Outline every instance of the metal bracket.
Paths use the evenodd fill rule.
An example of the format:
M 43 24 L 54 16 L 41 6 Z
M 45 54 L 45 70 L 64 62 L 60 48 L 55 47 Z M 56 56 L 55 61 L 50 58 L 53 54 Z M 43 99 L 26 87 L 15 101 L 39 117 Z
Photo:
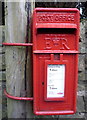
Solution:
M 14 100 L 24 100 L 29 101 L 33 101 L 33 97 L 19 97 L 13 96 L 6 92 L 8 91 L 4 90 L 4 95 L 5 93 L 6 97 Z
M 8 91 L 4 90 L 4 94 L 7 96 L 5 97 L 16 100 L 20 100 L 33 101 L 33 97 L 20 97 L 12 96 L 8 93 L 6 92 Z M 7 46 L 33 46 L 33 43 L 2 43 L 2 45 Z
M 7 46 L 33 46 L 33 43 L 2 43 L 2 45 Z

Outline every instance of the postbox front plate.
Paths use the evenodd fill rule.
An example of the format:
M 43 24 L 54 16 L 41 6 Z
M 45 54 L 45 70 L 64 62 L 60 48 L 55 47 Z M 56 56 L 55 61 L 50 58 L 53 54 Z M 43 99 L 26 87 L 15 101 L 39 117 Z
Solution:
M 51 8 L 44 8 L 46 9 L 41 8 L 37 8 L 34 10 L 33 21 L 33 44 L 34 42 L 33 51 L 33 76 L 34 82 L 33 80 L 34 92 L 34 113 L 37 115 L 57 115 L 74 114 L 76 111 L 76 94 L 78 70 L 78 54 L 79 28 L 79 14 L 78 10 L 74 8 L 75 9 Z

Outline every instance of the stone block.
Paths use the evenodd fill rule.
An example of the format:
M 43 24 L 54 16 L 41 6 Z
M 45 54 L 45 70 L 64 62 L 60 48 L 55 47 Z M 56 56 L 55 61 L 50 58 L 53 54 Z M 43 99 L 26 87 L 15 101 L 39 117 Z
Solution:
M 86 53 L 86 50 L 85 43 L 81 42 L 79 44 L 79 52 L 82 53 Z
M 87 81 L 87 69 L 86 72 L 85 77 Z M 87 66 L 87 65 L 86 64 L 86 66 Z
M 5 52 L 5 46 L 1 47 L 3 46 L 0 46 L 0 54 L 4 54 Z
M 86 25 L 85 21 L 81 21 L 83 22 L 80 22 L 80 35 L 86 34 L 85 33 L 85 25 Z
M 0 45 L 0 55 L 2 52 L 2 47 Z
M 79 72 L 78 76 L 78 80 L 86 80 L 85 71 L 81 71 L 83 72 Z
M 4 26 L 0 26 L 0 43 L 1 45 L 4 40 L 5 42 L 5 27 Z
M 2 54 L 0 54 L 0 70 L 2 70 Z
M 85 105 L 84 100 L 82 96 L 77 96 L 77 112 L 80 113 L 78 112 L 82 113 L 80 112 L 85 112 Z
M 5 92 L 0 93 L 2 94 L 2 117 L 5 118 L 7 117 L 7 99 L 4 93 Z M 3 82 L 2 80 L 2 88 L 3 92 L 5 88 L 6 90 L 6 82 Z
M 87 62 L 85 66 L 86 71 L 87 71 Z M 87 73 L 86 73 L 86 74 L 87 74 Z
M 0 71 L 0 81 L 5 80 L 6 80 L 6 72 L 4 71 Z
M 78 67 L 80 68 L 78 68 L 80 72 L 83 71 L 85 71 L 85 55 L 80 54 L 79 57 L 79 66 Z
M 86 90 L 86 94 L 84 98 L 85 106 L 85 111 L 87 114 L 87 92 Z
M 85 21 L 82 21 L 80 24 L 80 41 L 81 43 L 85 43 L 85 25 L 86 25 Z
M 72 118 L 74 119 L 70 118 L 60 118 L 56 120 L 86 120 L 85 117 L 83 118 Z
M 77 112 L 80 113 L 84 113 L 85 111 L 85 103 L 84 99 L 85 95 L 85 83 L 81 81 L 80 80 L 78 84 L 77 95 Z
M 0 82 L 0 118 L 2 118 L 2 82 Z
M 85 57 L 85 63 L 87 66 L 87 54 Z
M 85 113 L 85 120 L 87 120 L 87 113 Z
M 0 54 L 0 71 L 5 69 L 5 54 Z
M 77 89 L 78 92 L 83 91 L 85 91 L 85 83 L 83 81 L 79 81 L 78 86 L 78 91 Z M 83 95 L 78 95 L 81 96 Z
M 2 70 L 0 73 L 0 81 L 2 81 Z
M 79 63 L 78 68 L 79 66 L 78 71 L 79 71 L 78 78 L 80 80 L 86 80 L 85 73 L 85 60 L 86 56 L 82 54 L 80 54 L 79 57 Z
M 84 118 L 85 113 L 77 113 L 72 115 L 60 115 L 58 120 L 63 120 L 61 118 L 64 118 L 64 120 L 67 120 L 68 117 L 70 119 L 70 118 Z M 77 120 L 75 119 L 75 120 Z M 71 120 L 72 120 L 72 119 Z M 73 119 L 74 120 L 74 119 Z M 80 119 L 79 120 L 80 120 Z

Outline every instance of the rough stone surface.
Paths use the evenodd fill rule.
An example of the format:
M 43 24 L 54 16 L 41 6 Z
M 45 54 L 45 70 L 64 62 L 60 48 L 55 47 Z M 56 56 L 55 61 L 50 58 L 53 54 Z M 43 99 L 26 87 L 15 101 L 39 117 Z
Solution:
M 2 118 L 7 120 L 7 99 L 4 93 L 4 89 L 6 89 L 6 82 L 2 81 Z
M 6 77 L 5 70 L 5 53 L 4 55 L 5 51 L 5 47 L 2 47 L 1 43 L 2 45 L 2 41 L 3 43 L 5 39 L 5 34 L 4 30 L 5 32 L 4 26 L 0 26 L 0 120 L 1 120 L 1 119 L 6 117 L 6 111 L 7 113 L 6 108 L 6 99 L 4 95 L 3 93 L 2 95 L 2 92 L 4 88 L 3 86 L 5 86 L 6 82 L 5 82 L 1 82 L 4 80 L 5 81 L 6 79 L 5 75 Z M 4 97 L 3 98 L 3 96 L 4 96 Z
M 0 118 L 2 118 L 2 82 L 0 82 Z
M 85 110 L 85 105 L 84 100 L 84 96 L 78 96 L 77 99 L 77 111 L 78 113 L 81 112 L 79 113 L 83 112 L 84 114 Z
M 86 79 L 85 76 L 85 55 L 84 54 L 80 54 L 79 57 L 79 70 L 78 68 L 79 74 L 78 73 L 79 80 L 85 80 Z
M 86 72 L 85 73 L 86 80 L 85 89 L 85 95 L 84 99 L 85 105 L 85 110 L 86 112 L 85 117 L 87 120 L 87 22 L 86 20 L 85 33 L 86 45 L 85 44 L 86 50 L 86 51 L 85 64 L 86 64 L 85 67 Z
M 0 54 L 0 71 L 5 69 L 5 54 Z
M 60 115 L 59 118 L 84 118 L 84 116 L 85 114 L 81 112 L 80 114 L 80 112 L 78 113 L 77 113 L 73 115 Z
M 85 62 L 86 54 L 85 56 L 86 52 L 86 47 L 85 46 L 86 42 L 85 31 L 86 33 L 85 29 L 86 23 L 84 20 L 80 23 L 80 36 L 79 49 L 80 54 L 79 55 L 79 68 L 78 72 L 79 70 L 79 75 L 78 76 L 79 80 L 86 80 L 85 71 L 86 73 L 85 69 L 85 65 L 86 66 Z
M 2 47 L 0 47 L 0 54 L 2 54 Z
M 0 71 L 0 81 L 4 80 L 5 82 L 6 78 L 6 72 L 4 71 Z
M 80 73 L 81 71 L 85 71 L 85 55 L 81 54 L 79 56 L 79 69 Z

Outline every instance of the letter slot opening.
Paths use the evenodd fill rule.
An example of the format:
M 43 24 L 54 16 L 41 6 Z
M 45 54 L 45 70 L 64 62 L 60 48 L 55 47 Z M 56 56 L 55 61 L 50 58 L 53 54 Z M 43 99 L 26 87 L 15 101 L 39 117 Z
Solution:
M 44 34 L 47 33 L 45 34 L 49 34 L 53 33 L 51 34 L 56 33 L 63 34 L 64 33 L 69 34 L 70 33 L 75 34 L 76 29 L 74 27 L 73 29 L 67 28 L 69 29 L 65 28 L 38 28 L 37 31 L 38 34 L 42 34 L 40 33 Z

